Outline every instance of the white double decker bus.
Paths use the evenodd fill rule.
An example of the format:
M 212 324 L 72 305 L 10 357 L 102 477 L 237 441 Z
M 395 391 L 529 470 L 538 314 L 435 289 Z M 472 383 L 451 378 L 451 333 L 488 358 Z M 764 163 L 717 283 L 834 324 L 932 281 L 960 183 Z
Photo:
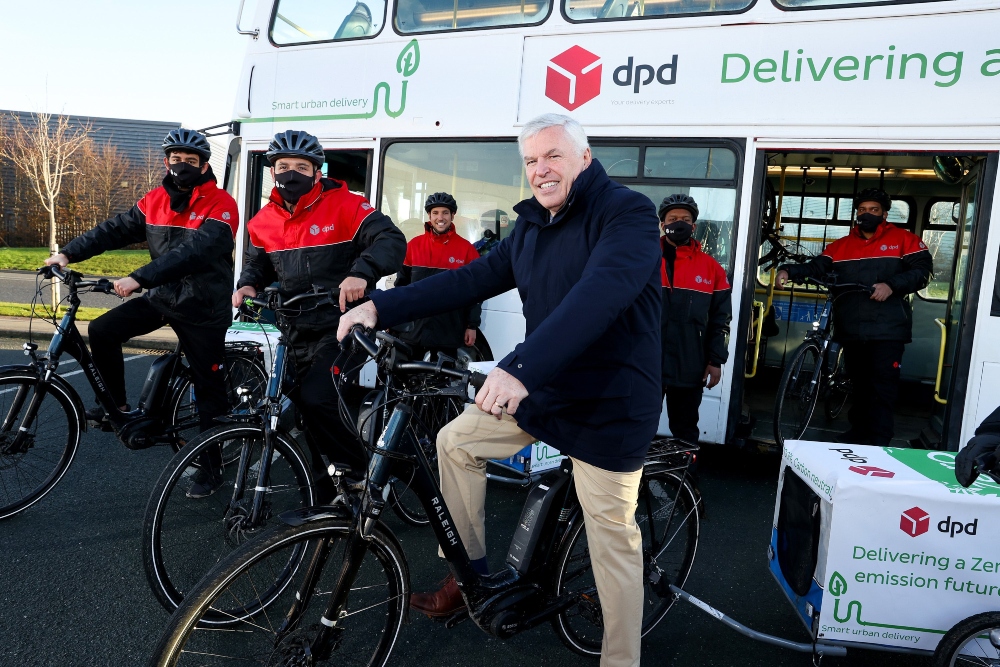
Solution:
M 457 229 L 471 241 L 504 236 L 513 228 L 513 204 L 531 195 L 514 139 L 524 122 L 544 112 L 566 112 L 585 124 L 596 156 L 614 179 L 658 201 L 670 193 L 690 193 L 702 208 L 696 235 L 728 272 L 733 286 L 734 317 L 723 381 L 705 394 L 700 417 L 702 442 L 773 442 L 770 423 L 781 369 L 808 331 L 825 296 L 815 288 L 773 289 L 773 273 L 759 269 L 759 258 L 770 250 L 764 232 L 775 230 L 789 245 L 815 253 L 850 230 L 854 192 L 881 185 L 895 200 L 889 220 L 919 235 L 933 252 L 935 269 L 931 284 L 913 297 L 913 342 L 906 348 L 896 438 L 934 448 L 957 448 L 1000 402 L 1000 291 L 997 275 L 1000 230 L 992 229 L 1000 135 L 1000 12 L 994 0 L 948 0 L 917 2 L 813 0 L 262 0 L 237 20 L 249 41 L 236 99 L 227 181 L 248 220 L 266 201 L 272 186 L 263 152 L 274 133 L 295 127 L 317 135 L 327 150 L 326 172 L 366 195 L 411 238 L 423 232 L 423 199 L 434 191 L 450 191 L 458 201 Z M 485 303 L 479 353 L 499 360 L 524 337 L 524 324 L 516 291 Z M 847 423 L 818 414 L 807 437 L 828 440 Z M 237 248 L 248 243 L 243 225 Z M 775 319 L 761 327 L 772 305 Z

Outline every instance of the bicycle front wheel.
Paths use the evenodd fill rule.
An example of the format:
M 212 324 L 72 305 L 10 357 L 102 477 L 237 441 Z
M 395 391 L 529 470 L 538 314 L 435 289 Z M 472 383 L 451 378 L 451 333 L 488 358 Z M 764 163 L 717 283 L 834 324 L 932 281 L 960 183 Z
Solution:
M 263 530 L 282 512 L 312 505 L 315 499 L 307 460 L 291 440 L 283 434 L 275 434 L 268 479 L 260 491 L 256 490 L 264 445 L 264 430 L 257 425 L 231 424 L 207 431 L 176 455 L 161 475 L 147 505 L 143 531 L 143 555 L 147 579 L 156 597 L 167 610 L 173 611 L 202 575 L 236 547 Z M 221 447 L 223 452 L 223 471 L 223 486 L 210 497 L 189 498 L 186 494 L 198 469 L 198 461 L 211 449 Z M 255 524 L 252 519 L 254 499 L 258 493 L 262 494 L 261 511 Z M 272 583 L 281 587 L 288 568 L 275 571 Z M 289 567 L 297 566 L 297 559 Z
M 823 378 L 821 373 L 814 372 L 820 362 L 821 354 L 818 345 L 812 342 L 807 342 L 798 348 L 795 354 L 787 365 L 778 389 L 773 420 L 774 435 L 778 445 L 783 445 L 784 441 L 799 439 L 805 434 L 816 408 Z
M 325 518 L 294 527 L 280 524 L 233 552 L 208 573 L 172 617 L 155 650 L 150 664 L 157 667 L 197 665 L 362 665 L 370 667 L 386 665 L 402 624 L 410 595 L 407 564 L 395 538 L 380 524 L 375 526 L 367 543 L 356 575 L 350 583 L 346 607 L 332 628 L 335 641 L 323 648 L 317 645 L 318 634 L 330 631 L 324 613 L 337 588 L 338 575 L 343 564 L 344 548 L 352 534 L 351 521 Z M 273 569 L 287 563 L 291 554 L 305 551 L 308 564 L 297 569 L 290 585 L 275 599 L 267 600 L 258 595 L 273 579 Z M 202 620 L 221 611 L 228 613 L 235 608 L 257 611 L 237 619 L 224 629 L 206 627 Z
M 81 435 L 81 425 L 71 397 L 59 384 L 49 384 L 34 419 L 24 424 L 24 418 L 38 386 L 38 380 L 32 373 L 25 371 L 10 371 L 0 375 L 0 519 L 7 518 L 27 509 L 48 494 L 63 477 L 75 457 Z M 18 433 L 24 433 L 18 442 Z
M 849 397 L 851 385 L 846 371 L 843 348 L 838 347 L 835 360 L 831 365 L 833 370 L 825 400 L 825 410 L 827 421 L 835 421 L 842 412 Z
M 640 486 L 636 514 L 636 521 L 642 535 L 644 599 L 643 606 L 642 637 L 651 631 L 664 617 L 675 601 L 668 585 L 683 586 L 691 572 L 700 534 L 699 502 L 696 491 L 673 471 L 655 471 L 644 473 Z M 555 632 L 567 647 L 581 655 L 600 656 L 604 629 L 601 605 L 594 578 L 585 526 L 582 517 L 571 529 L 564 546 L 557 556 L 558 572 L 555 584 L 557 594 L 574 594 L 579 596 L 578 602 L 553 618 Z
M 987 612 L 970 617 L 959 623 L 943 637 L 934 654 L 934 667 L 994 667 L 1000 664 L 1000 612 Z

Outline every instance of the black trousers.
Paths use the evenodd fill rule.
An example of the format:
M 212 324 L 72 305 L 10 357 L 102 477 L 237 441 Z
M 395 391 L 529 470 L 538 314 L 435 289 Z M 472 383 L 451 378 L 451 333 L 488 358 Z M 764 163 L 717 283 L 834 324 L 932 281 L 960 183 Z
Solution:
M 344 373 L 356 373 L 366 357 L 344 358 L 335 331 L 323 335 L 319 334 L 312 336 L 297 331 L 292 338 L 291 349 L 295 365 L 297 383 L 290 396 L 301 413 L 305 427 L 306 438 L 309 445 L 314 473 L 322 474 L 326 468 L 320 454 L 325 454 L 330 461 L 348 465 L 356 473 L 363 473 L 367 466 L 368 458 L 366 450 L 354 434 L 345 427 L 340 417 L 338 397 L 333 384 L 332 368 L 337 361 Z M 366 391 L 351 384 L 345 396 L 351 416 L 356 419 L 357 406 Z
M 698 427 L 699 411 L 704 388 L 700 387 L 664 387 L 669 426 L 672 436 L 691 443 L 697 443 L 700 438 L 700 431 Z
M 843 343 L 846 372 L 851 380 L 852 406 L 849 412 L 852 435 L 873 445 L 886 447 L 894 435 L 893 412 L 898 395 L 898 387 L 905 344 L 901 341 L 868 341 Z
M 122 345 L 132 338 L 149 333 L 169 324 L 177 336 L 191 371 L 202 432 L 212 427 L 215 418 L 227 414 L 229 407 L 225 384 L 225 341 L 226 327 L 204 327 L 175 321 L 164 315 L 144 298 L 135 298 L 120 305 L 91 322 L 89 326 L 90 347 L 95 364 L 117 405 L 124 405 L 126 401 L 125 375 Z

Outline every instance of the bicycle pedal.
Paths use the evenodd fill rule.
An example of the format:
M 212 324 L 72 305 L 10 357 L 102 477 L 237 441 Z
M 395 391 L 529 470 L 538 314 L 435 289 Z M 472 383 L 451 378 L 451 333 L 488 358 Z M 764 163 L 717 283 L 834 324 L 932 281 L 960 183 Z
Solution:
M 434 620 L 443 621 L 447 629 L 451 629 L 463 622 L 470 619 L 467 608 L 448 617 L 434 619 Z

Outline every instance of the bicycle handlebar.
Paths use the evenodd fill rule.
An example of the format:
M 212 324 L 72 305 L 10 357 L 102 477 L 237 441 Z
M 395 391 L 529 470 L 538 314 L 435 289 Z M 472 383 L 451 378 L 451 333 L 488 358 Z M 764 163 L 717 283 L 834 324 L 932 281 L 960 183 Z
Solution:
M 819 278 L 805 277 L 803 280 L 807 281 L 828 289 L 851 288 L 872 293 L 874 290 L 873 286 L 855 282 L 839 283 L 832 281 L 825 281 Z
M 309 298 L 329 298 L 329 304 L 337 303 L 340 293 L 340 288 L 322 288 L 313 284 L 313 291 L 296 295 L 286 300 L 282 300 L 280 293 L 276 291 L 265 291 L 263 298 L 259 297 L 244 297 L 242 305 L 251 306 L 272 310 L 281 310 Z
M 393 361 L 392 370 L 406 372 L 419 372 L 440 374 L 458 379 L 473 386 L 477 392 L 482 388 L 487 376 L 476 371 L 471 370 L 455 369 L 444 367 L 441 362 L 409 361 Z M 350 331 L 349 336 L 357 346 L 361 348 L 371 357 L 376 357 L 380 351 L 379 345 L 366 334 L 364 328 L 360 325 L 355 325 Z M 391 337 L 382 337 L 391 347 L 395 339 Z
M 81 273 L 70 270 L 65 270 L 58 264 L 42 266 L 37 272 L 45 277 L 58 279 L 65 284 L 69 285 L 72 289 L 89 288 L 93 291 L 118 296 L 114 290 L 114 283 L 110 280 L 106 278 L 100 278 L 96 280 L 84 281 Z M 141 287 L 131 292 L 135 294 L 143 293 Z

